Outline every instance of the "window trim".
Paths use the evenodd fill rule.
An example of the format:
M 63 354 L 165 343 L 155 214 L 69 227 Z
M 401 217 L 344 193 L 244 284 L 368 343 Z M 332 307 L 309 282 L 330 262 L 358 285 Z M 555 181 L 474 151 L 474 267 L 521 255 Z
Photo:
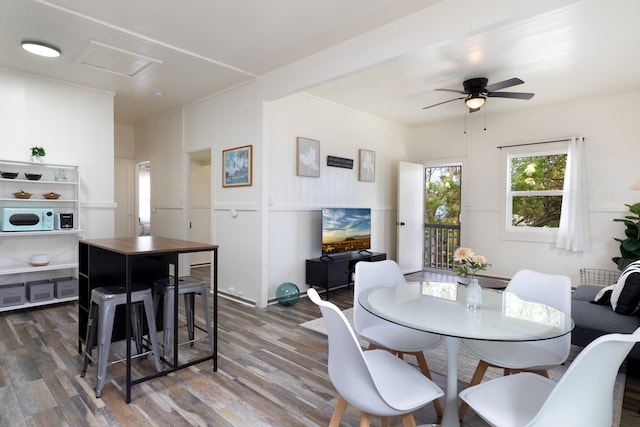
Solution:
M 525 193 L 532 196 L 563 195 L 563 190 L 531 191 L 511 191 L 511 159 L 515 157 L 528 157 L 563 154 L 568 154 L 568 141 L 561 141 L 547 144 L 542 147 L 534 146 L 502 147 L 501 152 L 502 178 L 501 182 L 502 188 L 501 192 L 500 225 L 500 238 L 504 240 L 513 240 L 552 243 L 556 241 L 558 232 L 558 228 L 535 227 L 515 227 L 511 224 L 512 210 L 512 197 Z

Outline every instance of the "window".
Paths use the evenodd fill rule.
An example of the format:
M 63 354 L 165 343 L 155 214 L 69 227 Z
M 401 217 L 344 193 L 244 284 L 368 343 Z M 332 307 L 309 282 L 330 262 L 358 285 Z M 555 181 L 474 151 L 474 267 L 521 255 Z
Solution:
M 526 152 L 510 153 L 506 154 L 506 185 L 504 238 L 523 238 L 523 240 L 548 241 L 553 241 L 559 227 L 567 156 L 567 148 L 536 152 L 532 152 L 530 145 Z

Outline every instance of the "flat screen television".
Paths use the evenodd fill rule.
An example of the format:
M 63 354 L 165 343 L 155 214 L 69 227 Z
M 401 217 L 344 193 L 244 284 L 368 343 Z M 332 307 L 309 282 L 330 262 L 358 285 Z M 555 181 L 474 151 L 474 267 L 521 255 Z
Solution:
M 325 256 L 333 254 L 366 250 L 371 248 L 371 208 L 322 208 L 322 255 Z

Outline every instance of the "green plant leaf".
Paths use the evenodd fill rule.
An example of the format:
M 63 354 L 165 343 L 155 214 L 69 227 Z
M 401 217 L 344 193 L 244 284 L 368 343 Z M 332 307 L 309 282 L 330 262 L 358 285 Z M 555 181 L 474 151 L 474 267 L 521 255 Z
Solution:
M 620 243 L 620 257 L 613 257 L 612 260 L 621 271 L 630 263 L 639 259 L 640 259 L 640 203 L 634 204 L 625 204 L 629 211 L 636 215 L 627 215 L 622 218 L 616 218 L 612 220 L 615 222 L 622 222 L 625 226 L 624 234 L 626 238 L 624 239 L 614 238 L 614 240 Z
M 640 256 L 640 241 L 638 240 L 636 240 L 628 239 L 622 242 L 622 247 L 627 251 L 631 253 L 638 253 Z
M 639 216 L 640 216 L 640 203 L 635 203 L 637 204 L 629 205 L 625 205 L 629 207 L 629 211 Z

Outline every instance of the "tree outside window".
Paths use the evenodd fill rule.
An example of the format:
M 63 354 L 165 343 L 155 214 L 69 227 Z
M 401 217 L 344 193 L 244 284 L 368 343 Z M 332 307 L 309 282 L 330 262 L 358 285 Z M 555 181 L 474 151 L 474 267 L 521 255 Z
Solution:
M 459 224 L 460 208 L 460 186 L 461 166 L 443 166 L 441 167 L 427 167 L 425 170 L 425 215 L 427 224 Z
M 461 165 L 444 166 L 425 167 L 425 248 L 424 253 L 425 267 L 448 269 L 453 268 L 453 253 L 460 244 L 460 227 Z
M 513 155 L 509 157 L 509 179 L 507 203 L 508 213 L 507 219 L 511 227 L 520 228 L 558 228 L 560 220 L 564 180 L 567 156 L 567 152 L 555 152 L 557 153 Z

